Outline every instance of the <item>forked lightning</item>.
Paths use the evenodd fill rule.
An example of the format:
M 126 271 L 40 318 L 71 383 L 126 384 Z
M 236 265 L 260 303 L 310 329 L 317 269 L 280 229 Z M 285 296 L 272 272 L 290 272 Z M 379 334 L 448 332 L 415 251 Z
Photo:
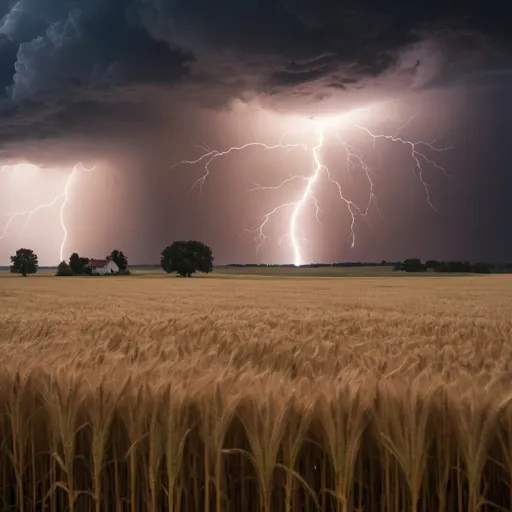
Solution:
M 205 173 L 193 184 L 192 189 L 199 184 L 200 191 L 211 172 L 210 165 L 215 159 L 226 156 L 232 153 L 241 152 L 251 147 L 256 147 L 266 150 L 300 150 L 309 152 L 312 159 L 312 168 L 307 176 L 299 174 L 289 176 L 277 186 L 264 186 L 257 184 L 251 190 L 271 190 L 281 189 L 290 182 L 303 179 L 305 185 L 298 198 L 277 205 L 263 216 L 258 226 L 254 229 L 247 229 L 243 232 L 254 232 L 257 252 L 268 238 L 264 231 L 271 218 L 284 210 L 290 210 L 288 229 L 281 239 L 289 239 L 294 265 L 299 266 L 305 263 L 301 248 L 301 242 L 305 237 L 301 224 L 304 209 L 310 204 L 314 207 L 318 222 L 320 211 L 319 202 L 314 193 L 315 186 L 323 175 L 336 189 L 340 199 L 347 209 L 350 221 L 350 246 L 355 248 L 356 240 L 356 225 L 357 217 L 367 217 L 372 205 L 376 203 L 375 188 L 373 180 L 374 172 L 366 161 L 363 151 L 348 143 L 340 134 L 341 121 L 332 120 L 325 122 L 320 119 L 309 118 L 311 122 L 313 143 L 309 145 L 297 142 L 284 144 L 283 139 L 291 133 L 284 134 L 278 144 L 269 144 L 261 142 L 250 142 L 240 146 L 234 146 L 222 151 L 203 146 L 206 153 L 194 160 L 183 160 L 172 166 L 203 164 Z M 437 212 L 431 198 L 429 188 L 424 178 L 426 166 L 433 167 L 448 175 L 444 168 L 426 155 L 425 151 L 436 153 L 445 152 L 453 147 L 437 147 L 437 139 L 433 141 L 410 141 L 402 135 L 403 130 L 411 124 L 418 114 L 409 118 L 394 135 L 377 134 L 366 127 L 352 122 L 351 127 L 370 137 L 374 144 L 381 139 L 410 147 L 412 168 L 417 170 L 421 184 L 424 188 L 428 204 Z M 368 182 L 369 188 L 368 200 L 363 208 L 348 198 L 340 181 L 336 179 L 324 160 L 323 151 L 326 146 L 326 136 L 331 133 L 346 153 L 346 163 L 348 172 L 358 169 L 363 172 Z M 343 121 L 347 120 L 345 115 Z
M 16 218 L 25 217 L 25 222 L 20 232 L 21 235 L 33 216 L 38 212 L 44 209 L 51 208 L 60 203 L 59 217 L 61 226 L 63 232 L 63 236 L 61 241 L 59 253 L 60 261 L 64 261 L 64 251 L 68 233 L 64 216 L 66 207 L 69 201 L 69 194 L 75 174 L 80 171 L 89 172 L 95 170 L 95 167 L 89 168 L 84 167 L 83 163 L 77 163 L 67 178 L 63 191 L 56 196 L 51 202 L 41 204 L 30 210 L 12 212 L 6 215 L 7 219 L 0 231 L 0 240 L 4 237 L 11 226 L 12 223 Z
M 296 150 L 308 153 L 311 158 L 311 169 L 307 175 L 300 174 L 290 175 L 276 186 L 265 186 L 258 184 L 248 191 L 280 190 L 293 181 L 303 181 L 304 186 L 298 197 L 277 205 L 263 216 L 256 228 L 243 231 L 253 233 L 257 252 L 267 239 L 266 228 L 271 219 L 279 213 L 289 210 L 288 228 L 280 241 L 286 239 L 290 244 L 291 252 L 290 256 L 296 266 L 304 264 L 305 260 L 301 246 L 305 236 L 305 230 L 303 226 L 304 211 L 309 205 L 314 208 L 316 219 L 320 224 L 320 203 L 315 194 L 315 187 L 323 176 L 334 187 L 349 216 L 350 230 L 350 247 L 354 247 L 356 243 L 356 225 L 358 217 L 367 218 L 373 204 L 377 208 L 373 178 L 375 174 L 367 160 L 364 151 L 356 147 L 342 136 L 342 128 L 347 128 L 347 115 L 335 119 L 326 120 L 309 118 L 307 122 L 307 136 L 311 138 L 311 143 L 307 144 L 301 141 L 285 142 L 285 138 L 295 134 L 286 132 L 278 143 L 272 144 L 256 141 L 247 142 L 243 145 L 231 147 L 222 151 L 203 146 L 204 152 L 201 156 L 193 160 L 183 160 L 172 166 L 202 164 L 205 172 L 193 185 L 191 189 L 199 185 L 200 191 L 211 173 L 210 165 L 217 159 L 233 153 L 243 152 L 250 148 L 287 151 Z M 425 153 L 429 151 L 434 154 L 446 151 L 453 147 L 439 147 L 436 141 L 411 141 L 403 136 L 403 132 L 418 115 L 410 117 L 393 135 L 376 133 L 361 124 L 349 123 L 352 128 L 367 136 L 375 143 L 381 139 L 397 144 L 405 145 L 410 148 L 411 164 L 418 174 L 420 181 L 424 188 L 428 204 L 437 211 L 431 199 L 430 192 L 424 176 L 427 166 L 440 170 L 448 176 L 444 168 Z M 346 168 L 349 173 L 358 170 L 362 172 L 369 186 L 368 199 L 364 205 L 359 205 L 346 194 L 340 180 L 335 178 L 334 174 L 325 163 L 324 150 L 328 145 L 326 141 L 328 137 L 343 149 L 346 155 Z M 64 254 L 68 233 L 65 220 L 65 211 L 69 201 L 69 194 L 76 172 L 92 172 L 96 167 L 87 168 L 78 162 L 67 178 L 64 189 L 49 202 L 41 204 L 32 210 L 17 211 L 9 213 L 4 224 L 0 229 L 0 240 L 5 236 L 16 218 L 25 218 L 25 222 L 21 230 L 20 235 L 36 213 L 44 209 L 53 208 L 60 203 L 59 216 L 63 234 L 59 250 L 60 261 L 64 260 Z

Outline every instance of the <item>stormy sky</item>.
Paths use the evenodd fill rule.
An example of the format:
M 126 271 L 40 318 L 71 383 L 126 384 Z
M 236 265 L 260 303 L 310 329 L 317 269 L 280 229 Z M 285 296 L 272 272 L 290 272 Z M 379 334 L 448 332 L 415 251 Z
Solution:
M 353 209 L 340 199 L 338 187 L 323 172 L 300 212 L 296 234 L 303 262 L 396 259 L 409 257 L 512 261 L 511 145 L 512 123 L 512 34 L 508 28 L 512 9 L 506 2 L 431 1 L 347 0 L 0 0 L 0 235 L 0 264 L 5 264 L 19 246 L 34 248 L 42 264 L 57 264 L 64 232 L 66 257 L 72 252 L 100 258 L 116 246 L 127 254 L 131 263 L 157 263 L 161 249 L 176 239 L 200 239 L 212 247 L 217 263 L 242 262 L 289 263 L 294 259 L 289 227 L 294 205 L 278 210 L 263 227 L 266 238 L 256 253 L 258 227 L 276 206 L 299 201 L 315 163 L 312 152 L 318 141 L 318 123 L 322 123 L 325 142 L 319 154 Z M 203 188 L 190 188 L 204 173 L 204 165 L 172 166 L 182 160 L 194 160 L 213 148 L 221 151 L 253 142 L 275 145 L 280 142 L 307 146 L 264 151 L 256 146 L 212 160 Z M 366 133 L 394 135 L 412 115 L 415 119 L 399 133 L 403 141 L 434 141 L 437 148 L 453 148 L 439 152 L 422 146 L 422 173 L 415 167 L 410 145 L 381 138 L 375 141 Z M 371 168 L 369 175 L 356 157 L 347 163 L 347 147 Z M 355 248 L 351 248 L 351 212 L 355 214 Z M 78 161 L 96 170 L 71 172 Z M 27 212 L 44 204 L 51 204 L 30 216 Z M 292 176 L 299 176 L 277 190 L 278 185 Z M 269 188 L 250 191 L 257 185 Z

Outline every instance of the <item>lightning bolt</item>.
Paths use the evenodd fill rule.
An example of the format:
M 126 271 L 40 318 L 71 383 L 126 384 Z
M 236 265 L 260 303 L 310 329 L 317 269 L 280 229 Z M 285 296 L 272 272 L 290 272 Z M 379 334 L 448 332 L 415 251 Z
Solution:
M 424 162 L 444 173 L 446 177 L 451 178 L 451 177 L 442 166 L 438 165 L 435 161 L 427 157 L 419 148 L 424 147 L 438 153 L 447 151 L 453 149 L 453 146 L 443 147 L 434 146 L 440 137 L 432 141 L 423 141 L 413 142 L 403 138 L 400 135 L 401 131 L 412 122 L 413 119 L 418 116 L 413 116 L 408 122 L 403 125 L 395 135 L 391 135 L 375 134 L 364 126 L 356 125 L 359 129 L 367 133 L 373 140 L 384 139 L 395 143 L 399 143 L 410 147 L 411 155 L 414 162 L 413 170 L 417 170 L 419 175 L 419 179 L 425 190 L 427 201 L 434 211 L 440 213 L 431 201 L 430 190 L 424 178 L 425 169 Z
M 50 202 L 39 205 L 33 209 L 29 210 L 12 212 L 6 215 L 7 219 L 0 231 L 0 240 L 2 240 L 8 231 L 12 223 L 16 218 L 25 217 L 25 222 L 19 234 L 20 236 L 30 222 L 33 216 L 42 210 L 53 207 L 60 202 L 59 216 L 61 228 L 63 232 L 63 236 L 61 241 L 59 253 L 60 257 L 60 261 L 64 261 L 64 251 L 68 235 L 68 231 L 66 226 L 64 214 L 69 201 L 70 190 L 76 173 L 81 171 L 88 172 L 94 171 L 96 167 L 87 168 L 81 163 L 76 164 L 66 180 L 63 191 L 54 197 L 54 199 Z
M 306 145 L 297 143 L 289 144 L 284 144 L 283 140 L 287 134 L 283 134 L 279 143 L 273 145 L 269 145 L 261 142 L 252 142 L 239 146 L 232 147 L 224 151 L 212 150 L 207 145 L 199 146 L 208 151 L 196 160 L 183 160 L 170 167 L 173 169 L 181 165 L 186 164 L 190 165 L 204 162 L 205 174 L 196 181 L 192 186 L 190 190 L 193 190 L 197 185 L 201 189 L 210 174 L 209 166 L 212 161 L 219 157 L 225 156 L 235 152 L 239 152 L 253 147 L 262 148 L 267 150 L 282 149 L 288 150 L 297 148 L 308 149 Z
M 313 159 L 313 171 L 311 175 L 307 180 L 307 183 L 303 193 L 299 200 L 295 205 L 291 216 L 290 225 L 290 239 L 293 250 L 294 258 L 294 264 L 299 267 L 302 263 L 302 258 L 297 230 L 297 225 L 302 209 L 312 194 L 312 190 L 319 177 L 322 169 L 327 169 L 322 162 L 320 152 L 324 142 L 324 131 L 320 125 L 317 126 L 318 142 L 312 149 Z M 319 212 L 317 200 L 314 199 L 317 215 L 316 213 L 317 221 Z
M 298 142 L 287 143 L 283 140 L 294 132 L 284 134 L 278 143 L 250 142 L 240 146 L 234 146 L 222 151 L 210 148 L 206 145 L 198 146 L 205 151 L 200 157 L 194 160 L 183 160 L 172 166 L 203 164 L 204 173 L 193 185 L 190 190 L 199 185 L 200 192 L 211 173 L 210 165 L 215 160 L 233 153 L 242 152 L 251 148 L 288 151 L 295 150 L 304 150 L 312 156 L 312 165 L 308 175 L 290 175 L 276 186 L 264 186 L 257 183 L 248 192 L 282 189 L 291 182 L 302 181 L 305 185 L 297 200 L 281 203 L 262 216 L 258 226 L 253 229 L 245 229 L 240 236 L 248 232 L 253 233 L 257 253 L 268 237 L 264 230 L 274 216 L 286 210 L 291 210 L 287 232 L 279 240 L 280 245 L 285 239 L 290 242 L 293 262 L 297 267 L 305 263 L 301 248 L 301 242 L 306 240 L 301 225 L 301 219 L 307 205 L 311 203 L 315 210 L 316 220 L 320 223 L 320 209 L 319 202 L 314 194 L 315 186 L 323 175 L 336 190 L 340 200 L 345 207 L 350 219 L 350 245 L 353 249 L 356 244 L 356 225 L 358 216 L 367 220 L 372 204 L 379 211 L 374 183 L 375 171 L 367 162 L 364 152 L 343 138 L 339 123 L 313 120 L 314 132 L 314 145 L 309 145 Z M 444 134 L 432 141 L 410 141 L 401 134 L 420 114 L 416 114 L 400 124 L 396 132 L 391 135 L 375 133 L 368 127 L 352 123 L 351 127 L 368 136 L 373 144 L 373 150 L 382 158 L 375 144 L 381 139 L 394 144 L 406 145 L 410 148 L 411 162 L 425 191 L 426 199 L 431 208 L 439 213 L 432 201 L 429 188 L 424 176 L 428 166 L 444 172 L 445 176 L 450 177 L 446 170 L 426 154 L 426 152 L 440 153 L 453 149 L 453 147 L 438 147 L 437 142 Z M 346 167 L 349 177 L 357 168 L 363 172 L 369 187 L 368 199 L 364 206 L 359 206 L 345 194 L 344 188 L 324 162 L 323 151 L 327 146 L 326 137 L 330 130 L 335 137 L 337 145 L 346 152 Z

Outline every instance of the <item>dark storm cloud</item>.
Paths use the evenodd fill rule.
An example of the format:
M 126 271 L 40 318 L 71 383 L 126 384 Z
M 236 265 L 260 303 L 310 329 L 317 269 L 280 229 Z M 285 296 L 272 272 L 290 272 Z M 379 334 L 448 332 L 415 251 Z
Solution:
M 489 10 L 480 2 L 410 2 L 358 0 L 343 2 L 332 0 L 305 1 L 297 0 L 224 1 L 215 3 L 208 0 L 185 0 L 174 2 L 148 0 L 141 11 L 146 25 L 155 36 L 191 49 L 200 56 L 206 56 L 213 51 L 239 55 L 239 64 L 250 61 L 261 66 L 260 72 L 270 74 L 274 71 L 292 72 L 294 67 L 302 65 L 312 71 L 318 70 L 316 60 L 325 55 L 329 55 L 330 65 L 323 68 L 327 76 L 337 68 L 350 77 L 375 77 L 387 71 L 396 64 L 401 52 L 408 47 L 424 39 L 434 38 L 441 43 L 449 41 L 459 55 L 476 44 L 481 47 L 481 36 L 490 38 L 488 42 L 505 43 L 511 37 L 505 20 L 511 9 L 503 2 Z M 278 70 L 272 70 L 271 65 L 277 66 Z
M 14 64 L 16 60 L 16 56 L 18 49 L 18 45 L 10 40 L 2 33 L 0 36 L 0 98 L 5 97 L 7 91 L 7 87 L 11 84 L 14 72 Z
M 499 51 L 507 48 L 512 37 L 507 25 L 511 8 L 504 2 L 495 3 L 492 8 L 480 2 L 453 1 L 415 2 L 356 0 L 345 2 L 334 0 L 173 0 L 2 0 L 0 4 L 0 93 L 1 135 L 4 142 L 51 137 L 72 133 L 85 134 L 81 127 L 94 119 L 101 123 L 110 114 L 104 103 L 129 102 L 132 110 L 143 109 L 146 102 L 157 101 L 156 91 L 169 95 L 178 92 L 206 104 L 211 96 L 217 105 L 248 91 L 258 94 L 325 97 L 327 90 L 340 95 L 365 88 L 426 87 L 471 68 L 501 66 Z
M 5 18 L 1 31 L 9 40 L 18 44 L 14 74 L 9 92 L 14 100 L 22 100 L 39 92 L 49 90 L 57 93 L 82 86 L 102 86 L 150 81 L 155 82 L 170 82 L 178 78 L 186 58 L 182 53 L 172 50 L 169 45 L 152 38 L 139 23 L 133 6 L 125 0 L 91 0 L 69 3 L 56 0 L 21 0 Z

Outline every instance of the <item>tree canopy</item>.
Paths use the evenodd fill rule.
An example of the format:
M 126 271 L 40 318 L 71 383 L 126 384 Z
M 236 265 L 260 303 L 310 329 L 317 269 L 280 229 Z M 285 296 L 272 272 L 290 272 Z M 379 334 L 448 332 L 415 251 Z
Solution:
M 123 252 L 116 249 L 115 249 L 111 252 L 110 256 L 111 260 L 115 263 L 116 263 L 120 270 L 122 272 L 126 270 L 128 266 L 128 260 L 124 253 Z
M 413 272 L 421 272 L 426 271 L 426 267 L 419 258 L 410 258 L 401 263 L 397 264 L 394 269 L 398 271 Z
M 80 257 L 78 253 L 74 252 L 70 257 L 69 261 L 69 265 L 74 275 L 80 275 L 85 273 L 85 269 L 88 264 L 90 259 L 86 257 Z
M 24 278 L 29 274 L 33 274 L 37 272 L 38 268 L 38 258 L 34 251 L 30 249 L 22 248 L 17 250 L 15 255 L 10 257 L 11 261 L 10 272 L 21 274 Z
M 58 265 L 56 275 L 59 276 L 72 276 L 73 272 L 70 266 L 66 261 L 63 261 Z
M 190 277 L 194 272 L 210 273 L 213 269 L 213 256 L 212 249 L 203 243 L 198 241 L 191 240 L 187 241 L 176 241 L 172 244 L 164 249 L 161 254 L 161 266 L 164 271 L 168 273 L 175 272 L 184 277 Z

